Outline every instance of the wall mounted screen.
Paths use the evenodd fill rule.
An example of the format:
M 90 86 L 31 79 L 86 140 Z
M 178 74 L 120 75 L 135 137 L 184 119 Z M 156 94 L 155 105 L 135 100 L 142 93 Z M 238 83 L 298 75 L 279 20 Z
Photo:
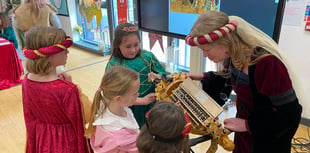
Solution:
M 243 18 L 266 33 L 276 41 L 278 41 L 280 29 L 282 21 L 283 12 L 285 4 L 285 0 L 138 0 L 138 19 L 140 29 L 149 32 L 156 33 L 178 38 L 184 39 L 186 35 L 190 32 L 192 26 L 196 20 L 200 13 L 204 12 L 206 10 L 219 10 L 224 12 L 229 15 L 234 15 L 239 16 Z

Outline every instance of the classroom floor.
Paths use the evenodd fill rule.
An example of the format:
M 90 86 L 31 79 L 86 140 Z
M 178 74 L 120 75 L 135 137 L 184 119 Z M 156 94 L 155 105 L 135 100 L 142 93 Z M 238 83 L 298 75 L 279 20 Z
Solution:
M 26 135 L 23 115 L 22 106 L 21 86 L 18 85 L 5 90 L 0 90 L 0 143 L 1 153 L 23 153 L 25 149 L 25 145 Z M 72 77 L 73 82 L 79 85 L 87 96 L 92 99 L 94 94 L 97 89 L 104 72 L 106 64 L 110 56 L 102 56 L 88 52 L 78 48 L 72 47 L 69 49 L 68 60 L 66 66 L 66 71 L 73 76 Z M 302 141 L 301 143 L 305 142 L 309 140 L 309 127 L 303 126 L 305 125 L 300 125 L 295 137 Z M 209 145 L 209 141 L 195 145 L 192 149 L 196 153 L 205 153 Z M 223 112 L 220 116 L 220 119 L 234 116 L 235 109 L 232 105 L 228 110 Z M 217 153 L 229 153 L 225 150 L 219 145 Z M 299 152 L 310 152 L 309 150 L 305 151 L 305 149 L 310 149 L 303 146 Z M 190 135 L 191 138 L 198 137 L 195 135 Z M 230 134 L 230 138 L 233 139 L 233 134 Z

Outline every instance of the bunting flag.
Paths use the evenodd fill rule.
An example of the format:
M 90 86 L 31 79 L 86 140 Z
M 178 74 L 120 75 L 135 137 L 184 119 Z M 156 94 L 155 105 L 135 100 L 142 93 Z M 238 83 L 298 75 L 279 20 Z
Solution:
M 118 24 L 125 23 L 127 22 L 127 0 L 117 0 L 117 4 L 118 20 Z
M 163 52 L 164 52 L 162 39 L 162 35 L 151 33 L 149 33 L 150 45 L 150 51 L 152 49 L 156 41 L 158 40 L 158 41 Z

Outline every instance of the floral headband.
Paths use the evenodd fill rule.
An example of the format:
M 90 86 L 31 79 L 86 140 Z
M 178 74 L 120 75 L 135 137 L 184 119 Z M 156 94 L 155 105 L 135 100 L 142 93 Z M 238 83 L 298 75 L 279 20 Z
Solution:
M 136 26 L 128 26 L 130 27 L 125 27 L 121 30 L 127 32 L 131 32 L 138 31 L 138 27 Z
M 73 42 L 71 37 L 67 36 L 66 35 L 66 39 L 59 43 L 54 45 L 40 48 L 36 50 L 27 49 L 27 47 L 24 47 L 23 52 L 24 56 L 29 59 L 35 59 L 42 58 L 48 56 L 50 56 L 56 54 L 65 50 L 71 46 L 72 46 Z
M 219 29 L 207 34 L 202 36 L 192 37 L 189 35 L 187 35 L 185 39 L 186 43 L 190 45 L 191 46 L 197 46 L 210 43 L 213 42 L 218 39 L 223 37 L 224 36 L 228 33 L 234 31 L 237 27 L 237 25 L 233 23 L 229 23 Z
M 185 116 L 186 123 L 181 135 L 177 136 L 173 138 L 164 138 L 160 136 L 153 134 L 149 131 L 151 135 L 152 135 L 154 140 L 164 142 L 173 142 L 184 138 L 187 137 L 191 130 L 191 124 L 190 119 L 186 112 L 185 113 L 184 112 Z M 149 110 L 145 115 L 146 118 L 148 118 L 148 116 L 151 110 Z M 146 124 L 148 131 L 149 129 L 148 120 L 147 122 L 146 120 Z

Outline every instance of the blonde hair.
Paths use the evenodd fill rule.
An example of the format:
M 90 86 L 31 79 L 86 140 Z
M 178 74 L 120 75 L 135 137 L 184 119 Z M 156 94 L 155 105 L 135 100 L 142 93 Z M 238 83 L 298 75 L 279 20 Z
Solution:
M 43 27 L 35 27 L 30 29 L 27 33 L 25 39 L 25 44 L 28 49 L 36 50 L 40 48 L 54 45 L 66 39 L 66 34 L 62 29 L 54 27 L 45 27 L 41 26 Z M 31 73 L 43 75 L 47 75 L 52 71 L 52 67 L 49 61 L 48 62 L 49 57 L 50 56 L 42 58 L 36 59 L 27 59 L 26 67 L 27 71 Z
M 31 4 L 31 9 L 33 13 L 38 16 L 40 12 L 40 9 L 44 7 L 45 5 L 50 4 L 50 1 L 48 0 L 25 0 L 25 3 L 27 3 Z M 48 6 L 56 12 L 57 10 L 50 5 Z
M 117 96 L 126 94 L 131 88 L 133 82 L 139 79 L 139 76 L 137 72 L 128 68 L 121 66 L 114 66 L 107 70 L 102 79 L 99 88 L 96 92 L 93 100 L 89 122 L 89 124 L 85 134 L 88 137 L 92 136 L 95 131 L 95 127 L 92 125 L 96 119 L 103 115 L 109 104 L 109 103 L 113 98 Z

